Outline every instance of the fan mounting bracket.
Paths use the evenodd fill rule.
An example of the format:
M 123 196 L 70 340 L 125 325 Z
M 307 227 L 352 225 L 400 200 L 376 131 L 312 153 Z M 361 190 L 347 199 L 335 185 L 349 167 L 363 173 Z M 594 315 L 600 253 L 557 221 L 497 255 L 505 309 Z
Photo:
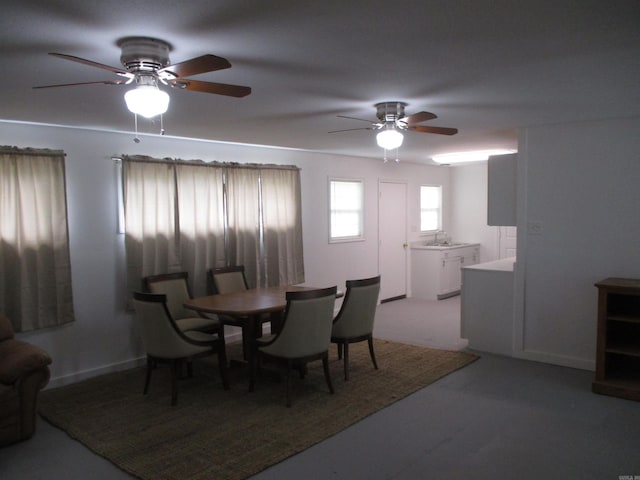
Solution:
M 405 116 L 404 110 L 408 103 L 402 102 L 394 101 L 392 102 L 383 102 L 377 103 L 373 106 L 377 109 L 376 115 L 379 121 L 383 123 L 395 122 Z
M 126 37 L 119 40 L 117 44 L 121 49 L 121 54 L 120 61 L 127 71 L 136 74 L 153 74 L 160 69 L 170 65 L 169 53 L 172 49 L 171 45 L 165 41 L 149 37 Z

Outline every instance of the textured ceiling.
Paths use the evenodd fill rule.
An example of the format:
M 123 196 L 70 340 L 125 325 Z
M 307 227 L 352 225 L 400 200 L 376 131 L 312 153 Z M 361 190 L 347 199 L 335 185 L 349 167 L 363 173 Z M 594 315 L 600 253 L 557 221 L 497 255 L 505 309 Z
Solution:
M 64 0 L 4 1 L 0 19 L 0 59 L 5 78 L 1 94 L 0 118 L 5 119 L 128 131 L 133 131 L 133 117 L 122 102 L 126 86 L 97 85 L 34 90 L 35 85 L 117 79 L 110 72 L 49 56 L 48 52 L 66 53 L 120 68 L 117 40 L 128 35 L 161 38 L 174 46 L 170 56 L 173 64 L 208 53 L 228 58 L 233 68 L 199 75 L 194 79 L 251 86 L 253 94 L 241 99 L 172 89 L 169 111 L 163 118 L 167 135 L 295 148 L 380 159 L 383 153 L 375 144 L 374 132 L 365 130 L 328 134 L 332 130 L 366 127 L 367 123 L 336 117 L 342 115 L 375 120 L 374 104 L 383 101 L 405 101 L 408 115 L 426 109 L 439 117 L 423 124 L 458 128 L 460 133 L 453 137 L 409 132 L 398 154 L 401 160 L 428 164 L 433 154 L 490 148 L 517 148 L 517 128 L 527 126 L 640 115 L 640 3 L 636 0 L 520 0 L 423 0 L 411 1 L 343 0 L 339 1 L 191 0 L 181 2 L 161 0 Z M 142 132 L 158 132 L 159 124 L 143 119 L 138 126 Z

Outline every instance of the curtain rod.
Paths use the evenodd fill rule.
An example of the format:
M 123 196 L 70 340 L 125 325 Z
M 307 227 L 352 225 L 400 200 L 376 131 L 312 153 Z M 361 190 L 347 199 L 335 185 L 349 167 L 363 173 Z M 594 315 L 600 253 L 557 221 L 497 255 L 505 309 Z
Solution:
M 63 150 L 45 149 L 26 147 L 28 148 L 22 148 L 14 146 L 0 146 L 0 153 L 18 153 L 23 155 L 46 156 L 66 156 L 66 154 Z
M 191 165 L 217 167 L 227 167 L 253 169 L 268 169 L 291 170 L 299 170 L 300 168 L 294 165 L 285 165 L 267 164 L 249 163 L 225 162 L 214 161 L 210 162 L 206 162 L 202 160 L 187 160 L 168 158 L 159 159 L 147 156 L 137 155 L 122 155 L 110 157 L 115 161 L 121 161 L 125 160 L 143 163 L 160 163 L 182 165 Z

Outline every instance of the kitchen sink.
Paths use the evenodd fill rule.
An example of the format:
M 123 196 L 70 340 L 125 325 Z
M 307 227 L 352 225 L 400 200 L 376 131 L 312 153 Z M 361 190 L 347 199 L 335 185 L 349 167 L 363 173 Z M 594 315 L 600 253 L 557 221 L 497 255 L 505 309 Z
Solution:
M 468 245 L 468 243 L 464 243 L 446 242 L 440 242 L 436 243 L 428 243 L 424 246 L 431 247 L 440 247 L 438 248 L 447 247 L 458 247 Z

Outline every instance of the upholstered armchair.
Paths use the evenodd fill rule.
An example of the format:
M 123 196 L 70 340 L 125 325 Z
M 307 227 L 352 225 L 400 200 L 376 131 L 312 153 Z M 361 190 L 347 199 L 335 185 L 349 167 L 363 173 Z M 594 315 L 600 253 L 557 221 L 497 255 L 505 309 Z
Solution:
M 37 399 L 39 391 L 47 385 L 50 377 L 49 365 L 52 361 L 47 352 L 34 345 L 15 339 L 12 324 L 7 318 L 0 314 L 0 447 L 30 438 L 35 432 L 37 408 Z

